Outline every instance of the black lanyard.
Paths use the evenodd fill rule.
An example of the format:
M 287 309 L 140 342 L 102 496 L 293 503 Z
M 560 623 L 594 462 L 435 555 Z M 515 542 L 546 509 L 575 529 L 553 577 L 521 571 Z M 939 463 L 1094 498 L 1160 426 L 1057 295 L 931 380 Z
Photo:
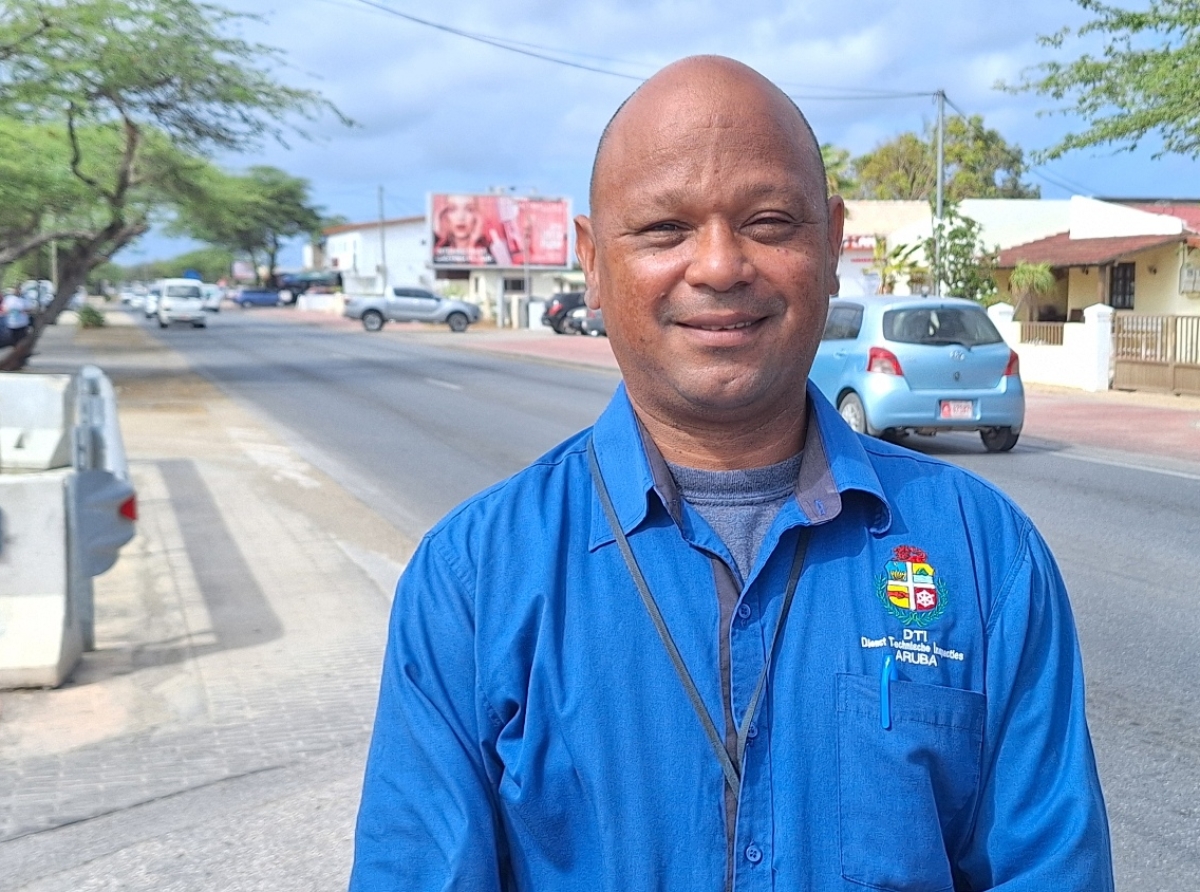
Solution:
M 589 439 L 588 448 L 590 471 L 608 521 L 628 569 L 695 712 L 703 727 L 735 798 L 739 795 L 746 746 L 750 727 L 762 693 L 775 651 L 789 613 L 803 565 L 808 542 L 807 530 L 801 530 L 780 613 L 766 658 L 752 697 L 737 731 L 735 765 L 680 654 L 623 531 L 600 470 L 593 442 Z

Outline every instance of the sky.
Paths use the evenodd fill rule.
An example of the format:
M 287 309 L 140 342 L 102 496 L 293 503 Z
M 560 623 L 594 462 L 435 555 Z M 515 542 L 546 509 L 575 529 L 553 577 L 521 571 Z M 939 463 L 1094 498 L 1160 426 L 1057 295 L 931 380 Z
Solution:
M 378 219 L 380 186 L 387 218 L 423 214 L 429 192 L 485 192 L 495 188 L 569 198 L 576 213 L 586 212 L 588 176 L 598 137 L 609 117 L 641 80 L 675 59 L 704 52 L 732 56 L 758 69 L 796 99 L 820 139 L 861 154 L 904 131 L 921 131 L 937 114 L 930 94 L 940 89 L 961 112 L 975 115 L 1027 152 L 1047 147 L 1083 123 L 1074 115 L 1046 115 L 1053 101 L 1034 94 L 997 90 L 997 81 L 1015 82 L 1029 67 L 1052 58 L 1067 61 L 1083 46 L 1073 42 L 1059 55 L 1038 44 L 1037 38 L 1087 19 L 1071 0 L 860 0 L 856 4 L 829 0 L 574 0 L 462 0 L 454 4 L 385 0 L 217 0 L 225 6 L 258 17 L 239 24 L 239 37 L 283 50 L 282 63 L 269 66 L 281 83 L 318 90 L 355 124 L 347 128 L 331 115 L 307 126 L 312 136 L 217 161 L 232 170 L 268 163 L 308 180 L 318 206 L 356 222 Z M 1200 197 L 1200 163 L 1169 156 L 1156 160 L 1149 144 L 1132 153 L 1106 148 L 1078 151 L 1033 171 L 1027 180 L 1041 187 L 1043 197 Z M 116 258 L 124 263 L 174 256 L 192 245 L 152 233 Z M 435 25 L 506 43 L 584 67 L 571 67 L 461 36 Z M 299 267 L 300 249 L 295 245 L 281 258 L 283 268 Z M 398 12 L 433 24 L 420 24 L 393 13 Z

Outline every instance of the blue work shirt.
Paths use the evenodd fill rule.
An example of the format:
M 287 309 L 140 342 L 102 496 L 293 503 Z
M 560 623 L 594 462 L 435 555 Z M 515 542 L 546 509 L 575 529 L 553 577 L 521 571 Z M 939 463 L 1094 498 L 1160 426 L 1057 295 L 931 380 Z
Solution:
M 660 499 L 631 405 L 622 387 L 594 427 L 456 509 L 425 537 L 398 584 L 356 835 L 352 892 L 440 890 L 705 890 L 757 890 L 1108 890 L 1113 887 L 1107 824 L 1085 718 L 1081 663 L 1065 588 L 1050 553 L 1026 516 L 988 483 L 943 462 L 854 434 L 816 390 L 809 388 L 810 418 L 824 449 L 805 449 L 805 464 L 824 455 L 842 504 L 826 516 L 794 498 L 781 510 L 740 593 L 728 631 L 732 714 L 739 723 L 763 668 L 799 535 L 810 536 L 803 572 L 746 748 L 734 828 L 726 828 L 725 776 L 620 555 L 588 471 L 587 444 L 591 437 L 619 520 L 712 721 L 724 728 L 713 555 L 733 564 L 722 542 L 686 502 L 675 520 Z

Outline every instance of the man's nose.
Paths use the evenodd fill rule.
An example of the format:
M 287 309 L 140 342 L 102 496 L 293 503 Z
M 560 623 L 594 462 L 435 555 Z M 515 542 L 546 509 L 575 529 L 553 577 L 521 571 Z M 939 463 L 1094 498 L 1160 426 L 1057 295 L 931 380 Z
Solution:
M 697 230 L 694 239 L 694 252 L 685 275 L 685 280 L 691 287 L 708 288 L 718 292 L 725 292 L 739 286 L 748 284 L 754 279 L 755 271 L 734 228 L 726 221 L 708 221 Z

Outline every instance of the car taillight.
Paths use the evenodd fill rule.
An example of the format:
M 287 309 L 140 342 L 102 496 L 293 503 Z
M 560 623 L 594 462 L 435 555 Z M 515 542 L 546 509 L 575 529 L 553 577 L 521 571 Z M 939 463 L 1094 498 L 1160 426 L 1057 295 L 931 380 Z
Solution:
M 1019 358 L 1016 352 L 1010 350 L 1010 356 L 1004 371 L 1004 376 L 1019 376 Z
M 119 506 L 118 513 L 123 517 L 131 521 L 137 521 L 138 517 L 136 495 L 131 495 Z
M 902 377 L 904 373 L 896 356 L 888 350 L 880 347 L 871 347 L 868 356 L 867 371 Z

